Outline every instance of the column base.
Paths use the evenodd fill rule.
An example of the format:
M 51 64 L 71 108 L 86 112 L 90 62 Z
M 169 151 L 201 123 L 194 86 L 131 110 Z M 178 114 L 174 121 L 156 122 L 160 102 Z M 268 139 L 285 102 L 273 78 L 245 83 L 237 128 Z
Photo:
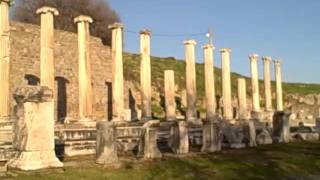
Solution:
M 26 171 L 42 169 L 49 168 L 59 168 L 63 167 L 63 163 L 59 161 L 57 157 L 55 156 L 55 152 L 52 150 L 48 151 L 37 151 L 25 152 L 27 151 L 20 152 L 19 156 L 15 159 L 9 162 L 8 165 L 9 168 L 17 169 Z
M 95 121 L 91 118 L 82 118 L 75 123 L 75 124 L 79 124 L 84 126 L 87 127 L 96 127 L 96 121 Z

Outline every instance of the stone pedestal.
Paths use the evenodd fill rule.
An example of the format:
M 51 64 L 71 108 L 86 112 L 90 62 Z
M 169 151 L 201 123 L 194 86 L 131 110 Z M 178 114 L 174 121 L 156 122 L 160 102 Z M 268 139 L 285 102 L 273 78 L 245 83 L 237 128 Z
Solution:
M 210 44 L 207 45 L 203 47 L 204 51 L 204 60 L 205 80 L 205 86 L 206 100 L 206 119 L 209 120 L 213 120 L 215 119 L 216 111 L 216 103 L 215 92 L 214 71 L 213 54 L 214 46 Z
M 290 113 L 288 113 L 280 111 L 275 113 L 273 119 L 273 134 L 272 134 L 274 142 L 286 143 L 290 142 L 291 137 L 290 134 L 290 130 L 289 119 Z
M 150 40 L 151 32 L 148 30 L 144 30 L 140 32 L 140 51 L 141 55 L 140 74 L 141 91 L 142 107 L 142 119 L 143 121 L 150 120 L 152 117 L 151 104 L 151 74 L 150 53 Z
M 109 26 L 110 27 L 108 28 L 112 30 L 112 44 L 111 48 L 112 68 L 112 109 L 113 107 L 112 113 L 113 121 L 123 121 L 124 101 L 124 97 L 123 66 L 123 61 L 122 50 L 123 46 L 122 42 L 123 34 L 123 25 L 119 23 L 115 23 Z
M 196 101 L 196 93 L 196 81 L 195 56 L 195 48 L 196 42 L 193 40 L 188 40 L 184 42 L 185 47 L 185 51 L 186 71 L 186 81 L 187 101 L 187 105 L 186 120 L 189 121 L 193 122 L 197 120 Z
M 266 111 L 272 111 L 272 101 L 271 86 L 270 69 L 270 63 L 272 59 L 271 58 L 271 57 L 266 56 L 262 58 L 264 67 L 264 81 L 265 99 L 265 107 Z
M 79 78 L 78 76 L 79 82 L 79 112 L 80 122 L 85 122 L 89 121 L 93 114 L 92 101 L 93 96 L 92 91 L 91 69 L 90 54 L 90 37 L 89 24 L 93 22 L 92 18 L 88 16 L 85 16 L 81 15 L 74 19 L 74 21 L 77 25 L 78 33 L 78 38 L 79 60 Z
M 255 147 L 257 146 L 256 139 L 256 130 L 255 125 L 253 120 L 249 120 L 248 122 L 249 134 L 249 146 L 251 147 Z
M 281 65 L 281 61 L 277 60 L 274 61 L 275 68 L 275 72 L 276 86 L 276 97 L 277 111 L 283 111 L 283 101 L 282 86 L 282 82 Z
M 257 62 L 258 60 L 258 55 L 256 54 L 253 54 L 249 55 L 249 56 L 251 67 L 251 76 L 252 94 L 252 104 L 253 106 L 252 111 L 254 112 L 253 115 L 261 113 L 260 112 L 260 103 L 259 86 L 258 68 Z
M 269 131 L 264 128 L 262 130 L 262 132 L 261 132 L 257 135 L 256 140 L 257 144 L 260 145 L 272 144 L 273 142 L 272 138 Z
M 183 121 L 178 121 L 176 126 L 173 126 L 171 129 L 171 147 L 173 152 L 177 154 L 185 154 L 189 153 L 189 141 L 188 130 L 188 126 L 187 122 Z
M 8 0 L 0 0 L 0 82 L 1 86 L 0 93 L 0 121 L 4 122 L 10 115 L 10 91 L 9 93 L 10 86 L 9 82 L 10 68 L 10 39 L 9 41 L 10 34 L 9 15 L 9 11 L 10 1 Z
M 9 162 L 9 167 L 24 170 L 32 170 L 56 167 L 61 167 L 64 165 L 56 158 L 54 150 L 54 111 L 52 98 L 53 98 L 52 90 L 46 87 L 34 86 L 27 86 L 19 88 L 15 91 L 14 96 L 17 102 L 17 114 L 18 119 L 15 123 L 14 127 L 15 137 L 14 136 L 15 147 L 19 152 L 17 158 L 16 158 Z
M 174 71 L 172 70 L 166 70 L 164 73 L 164 77 L 165 85 L 164 83 L 165 95 L 165 102 L 166 116 L 166 120 L 176 120 L 176 111 L 175 94 L 175 88 L 174 75 Z
M 162 155 L 157 145 L 157 135 L 160 122 L 159 120 L 150 120 L 143 125 L 143 131 L 140 144 L 139 145 L 139 156 L 143 156 L 146 159 L 161 158 L 162 156 Z
M 229 49 L 221 49 L 220 52 L 221 52 L 222 68 L 222 84 L 223 112 L 223 117 L 225 120 L 229 120 L 229 121 L 233 119 L 232 103 L 231 92 L 231 84 L 230 65 L 230 56 L 231 50 Z
M 113 122 L 101 121 L 97 123 L 97 131 L 96 150 L 96 163 L 101 164 L 108 164 L 117 163 L 118 161 L 117 149 L 116 144 L 116 130 L 114 125 Z
M 203 126 L 203 142 L 201 150 L 203 152 L 213 152 L 220 151 L 221 149 L 222 142 L 223 136 L 222 132 L 220 129 L 218 122 L 215 120 L 205 120 Z
M 227 122 L 223 124 L 223 126 L 222 130 L 224 135 L 227 139 L 230 148 L 236 148 L 234 149 L 244 148 L 245 146 L 245 144 L 243 142 L 244 136 L 243 129 L 242 125 L 238 124 L 231 124 Z

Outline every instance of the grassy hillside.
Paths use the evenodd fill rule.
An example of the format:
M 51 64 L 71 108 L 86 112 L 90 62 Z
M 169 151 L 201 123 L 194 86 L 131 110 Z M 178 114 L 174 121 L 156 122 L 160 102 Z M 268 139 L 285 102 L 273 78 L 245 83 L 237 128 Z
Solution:
M 152 85 L 160 90 L 163 90 L 163 86 L 164 70 L 175 70 L 175 82 L 179 87 L 179 89 L 185 89 L 185 62 L 182 60 L 178 60 L 174 58 L 170 57 L 167 58 L 151 57 L 152 73 Z M 136 54 L 130 54 L 128 53 L 124 55 L 124 70 L 125 78 L 134 82 L 139 83 L 140 81 L 140 56 Z M 292 83 L 284 83 L 283 88 L 284 94 L 290 94 L 292 93 L 303 94 L 320 93 L 320 84 L 314 84 Z M 196 64 L 197 92 L 198 98 L 202 98 L 204 94 L 204 69 L 203 64 Z M 220 96 L 221 94 L 221 68 L 214 68 L 215 78 L 216 94 Z M 237 78 L 244 77 L 236 73 L 232 73 L 231 77 L 232 81 L 232 90 L 234 96 L 237 92 Z M 247 90 L 249 94 L 251 91 L 251 84 L 249 78 L 245 77 L 247 80 Z M 263 81 L 260 81 L 260 89 L 262 95 L 263 93 Z M 275 84 L 276 83 L 272 82 L 272 88 L 275 92 Z

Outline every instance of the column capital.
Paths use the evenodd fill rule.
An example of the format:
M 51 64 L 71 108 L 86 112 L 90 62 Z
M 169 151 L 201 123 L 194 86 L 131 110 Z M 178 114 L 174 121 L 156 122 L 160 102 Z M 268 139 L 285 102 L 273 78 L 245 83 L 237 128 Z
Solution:
M 144 29 L 139 32 L 141 35 L 146 35 L 151 36 L 152 32 L 151 31 L 147 29 Z
M 275 65 L 281 65 L 282 61 L 283 60 L 278 59 L 274 59 L 273 62 Z
M 225 53 L 226 52 L 231 53 L 231 49 L 229 48 L 223 48 L 219 50 L 221 53 Z
M 5 2 L 3 3 L 7 3 L 10 7 L 11 6 L 14 4 L 14 0 L 0 0 L 0 3 Z
M 196 45 L 197 44 L 195 40 L 186 40 L 185 42 L 184 40 L 184 45 Z
M 74 19 L 74 23 L 79 23 L 83 22 L 92 23 L 93 21 L 93 19 L 89 16 L 83 15 L 81 15 L 75 18 Z
M 252 60 L 257 60 L 259 56 L 258 54 L 253 53 L 249 55 L 249 59 Z
M 262 61 L 267 62 L 271 62 L 272 60 L 273 59 L 269 56 L 263 56 L 262 59 Z
M 109 25 L 108 24 L 108 28 L 112 30 L 115 29 L 119 29 L 117 28 L 123 29 L 124 27 L 122 23 L 117 22 Z
M 204 49 L 210 49 L 215 50 L 215 48 L 213 44 L 207 44 L 201 47 Z
M 37 8 L 36 14 L 42 14 L 51 13 L 56 16 L 60 15 L 59 14 L 58 10 L 55 8 L 47 6 L 44 6 L 42 7 L 38 9 Z

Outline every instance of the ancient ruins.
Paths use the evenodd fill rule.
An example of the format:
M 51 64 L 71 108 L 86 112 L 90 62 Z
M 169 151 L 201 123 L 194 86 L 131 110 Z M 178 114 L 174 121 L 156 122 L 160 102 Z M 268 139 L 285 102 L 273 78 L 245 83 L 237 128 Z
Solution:
M 97 40 L 90 36 L 90 25 L 93 21 L 92 17 L 81 15 L 73 19 L 78 31 L 78 35 L 66 36 L 65 31 L 56 36 L 54 28 L 54 17 L 59 15 L 59 10 L 51 7 L 42 7 L 35 12 L 41 17 L 40 31 L 26 31 L 25 37 L 32 36 L 31 45 L 38 35 L 40 48 L 33 48 L 39 55 L 35 57 L 28 57 L 29 48 L 18 45 L 25 53 L 29 63 L 18 69 L 18 59 L 22 59 L 9 48 L 12 43 L 18 43 L 15 39 L 16 31 L 24 29 L 17 24 L 10 30 L 9 16 L 10 0 L 0 0 L 0 117 L 1 161 L 7 161 L 8 168 L 24 170 L 32 170 L 56 167 L 62 167 L 63 163 L 58 158 L 69 156 L 96 154 L 96 163 L 101 164 L 119 163 L 118 155 L 120 151 L 130 151 L 137 150 L 136 156 L 146 159 L 161 158 L 165 149 L 175 154 L 186 154 L 192 151 L 211 152 L 220 151 L 224 148 L 241 148 L 273 143 L 286 143 L 293 140 L 290 134 L 290 112 L 284 111 L 282 86 L 281 61 L 267 56 L 261 58 L 256 54 L 250 54 L 251 83 L 245 77 L 237 79 L 238 92 L 236 93 L 237 107 L 233 105 L 231 66 L 231 49 L 226 48 L 220 49 L 222 69 L 222 97 L 217 97 L 214 72 L 214 60 L 215 46 L 210 43 L 202 46 L 204 57 L 204 70 L 205 92 L 205 117 L 200 117 L 197 108 L 196 71 L 196 56 L 195 49 L 197 45 L 196 40 L 187 40 L 183 42 L 185 48 L 186 112 L 182 115 L 177 115 L 175 72 L 171 68 L 163 72 L 163 85 L 165 119 L 155 119 L 152 110 L 152 97 L 153 91 L 151 79 L 152 73 L 150 58 L 152 32 L 145 29 L 140 32 L 140 102 L 140 109 L 131 108 L 127 103 L 134 95 L 124 78 L 123 39 L 124 25 L 117 23 L 108 26 L 112 34 L 112 48 L 98 45 Z M 264 87 L 259 82 L 258 63 L 262 58 Z M 276 87 L 274 93 L 271 85 L 271 65 L 273 61 Z M 273 93 L 276 94 L 276 107 L 273 106 Z M 264 89 L 264 97 L 260 94 L 260 89 Z M 64 37 L 68 43 L 60 42 Z M 66 54 L 70 58 L 63 58 L 62 54 Z M 320 138 L 308 136 L 310 140 Z M 76 38 L 76 44 L 71 43 Z M 247 95 L 247 89 L 252 93 Z

